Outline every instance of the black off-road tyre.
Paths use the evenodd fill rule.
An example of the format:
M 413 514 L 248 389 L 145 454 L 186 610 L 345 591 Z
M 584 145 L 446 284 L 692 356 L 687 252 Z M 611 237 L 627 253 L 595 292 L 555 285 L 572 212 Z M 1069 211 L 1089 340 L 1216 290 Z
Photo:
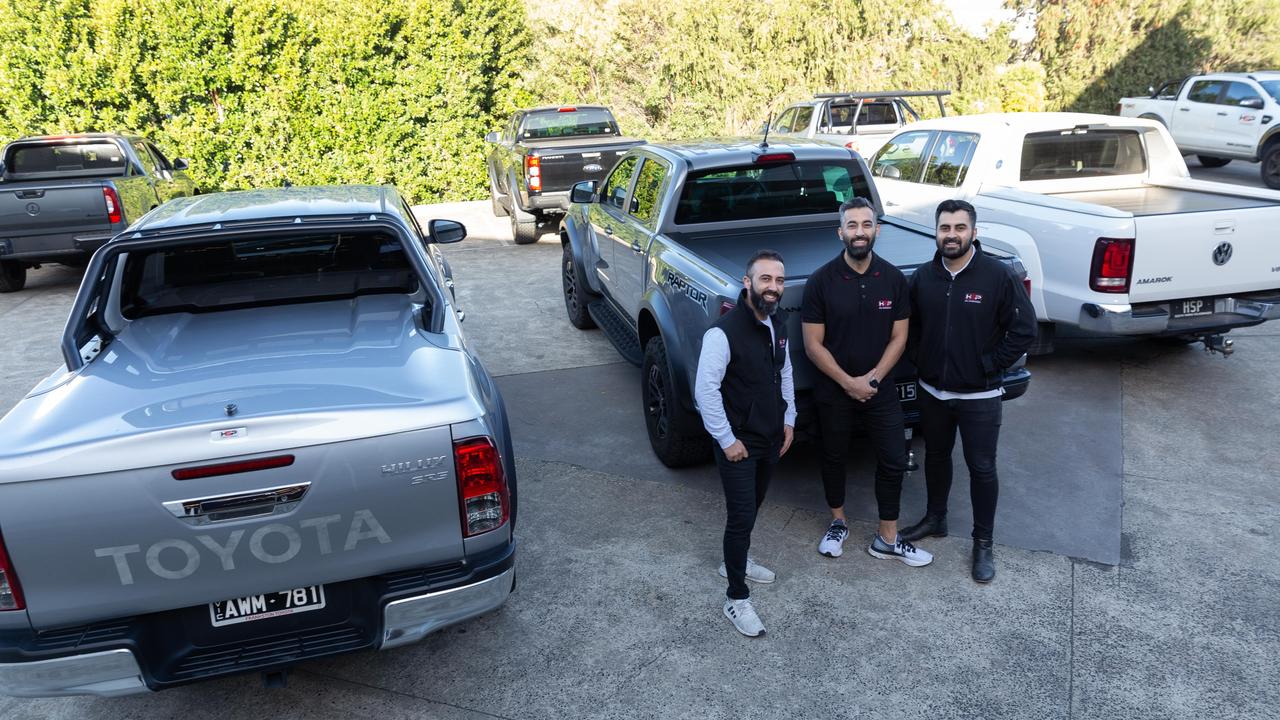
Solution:
M 1272 140 L 1264 149 L 1261 159 L 1261 179 L 1266 186 L 1272 189 L 1280 190 L 1280 140 Z
M 711 455 L 711 440 L 704 431 L 689 432 L 688 428 L 694 421 L 679 406 L 678 400 L 674 395 L 676 386 L 662 337 L 654 337 L 649 340 L 645 348 L 641 377 L 642 387 L 642 400 L 646 427 L 652 449 L 662 463 L 667 467 L 676 468 L 700 464 L 709 460 Z
M 601 297 L 589 289 L 584 274 L 574 258 L 571 246 L 566 241 L 563 245 L 562 264 L 562 287 L 566 309 L 570 323 L 577 328 L 585 330 L 595 328 L 596 323 L 589 313 L 587 306 Z
M 495 183 L 490 179 L 490 195 L 492 212 L 496 218 L 507 217 L 509 213 L 506 207 L 499 201 L 499 193 Z
M 1231 162 L 1231 158 L 1224 158 L 1202 155 L 1197 155 L 1197 158 L 1202 166 L 1208 168 L 1216 168 L 1225 166 Z
M 26 266 L 20 262 L 14 261 L 0 261 L 0 293 L 6 293 L 19 291 L 24 288 L 26 279 Z
M 513 206 L 510 214 L 511 228 L 513 239 L 516 244 L 530 244 L 537 241 L 539 235 L 537 217 L 523 211 L 519 207 Z

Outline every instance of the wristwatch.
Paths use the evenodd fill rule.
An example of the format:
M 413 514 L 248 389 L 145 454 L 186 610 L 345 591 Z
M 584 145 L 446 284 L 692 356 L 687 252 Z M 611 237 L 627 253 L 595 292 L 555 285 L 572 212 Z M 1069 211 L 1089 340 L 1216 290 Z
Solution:
M 878 389 L 879 385 L 879 380 L 873 377 L 868 383 L 869 386 L 874 389 Z

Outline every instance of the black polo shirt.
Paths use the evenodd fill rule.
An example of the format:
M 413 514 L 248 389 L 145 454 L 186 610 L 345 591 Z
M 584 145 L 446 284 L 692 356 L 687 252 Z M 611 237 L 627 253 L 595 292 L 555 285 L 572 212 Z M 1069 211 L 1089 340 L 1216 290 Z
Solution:
M 840 255 L 820 268 L 806 280 L 802 305 L 802 322 L 825 325 L 824 345 L 844 371 L 853 376 L 860 376 L 872 370 L 880 360 L 890 340 L 894 322 L 911 316 L 907 281 L 900 270 L 873 252 L 867 272 L 859 275 L 846 263 L 843 250 Z M 842 392 L 836 383 L 817 369 L 816 391 Z M 892 385 L 892 377 L 879 379 Z

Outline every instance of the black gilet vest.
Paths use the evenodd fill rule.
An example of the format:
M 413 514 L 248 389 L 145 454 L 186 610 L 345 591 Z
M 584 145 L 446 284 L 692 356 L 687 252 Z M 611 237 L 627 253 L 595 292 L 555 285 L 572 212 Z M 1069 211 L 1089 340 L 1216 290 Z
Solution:
M 727 418 L 735 436 L 748 448 L 764 449 L 776 447 L 782 443 L 785 408 L 781 385 L 782 372 L 786 357 L 787 336 L 784 318 L 776 314 L 771 319 L 774 326 L 774 338 L 770 339 L 770 329 L 755 318 L 744 289 L 740 294 L 736 306 L 713 325 L 725 332 L 730 350 L 730 358 L 720 389 Z

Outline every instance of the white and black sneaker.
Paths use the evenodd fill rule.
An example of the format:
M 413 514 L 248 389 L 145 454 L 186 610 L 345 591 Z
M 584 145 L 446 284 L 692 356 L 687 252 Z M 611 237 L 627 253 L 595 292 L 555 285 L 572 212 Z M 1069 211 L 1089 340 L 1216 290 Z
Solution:
M 819 553 L 828 557 L 835 558 L 842 556 L 842 546 L 849 533 L 847 526 L 843 520 L 833 520 L 818 546 Z
M 771 570 L 763 566 L 758 564 L 749 555 L 747 562 L 745 574 L 746 579 L 757 583 L 766 584 L 774 582 L 776 578 L 776 574 Z M 719 567 L 719 574 L 723 579 L 728 577 L 726 565 L 723 561 Z
M 898 537 L 894 545 L 890 545 L 881 538 L 877 532 L 867 551 L 871 556 L 881 559 L 896 559 L 911 567 L 921 567 L 930 564 L 933 560 L 933 556 L 927 551 L 920 549 Z
M 726 599 L 723 609 L 723 613 L 734 625 L 739 632 L 748 637 L 757 637 L 765 635 L 765 629 L 753 607 L 750 599 Z

